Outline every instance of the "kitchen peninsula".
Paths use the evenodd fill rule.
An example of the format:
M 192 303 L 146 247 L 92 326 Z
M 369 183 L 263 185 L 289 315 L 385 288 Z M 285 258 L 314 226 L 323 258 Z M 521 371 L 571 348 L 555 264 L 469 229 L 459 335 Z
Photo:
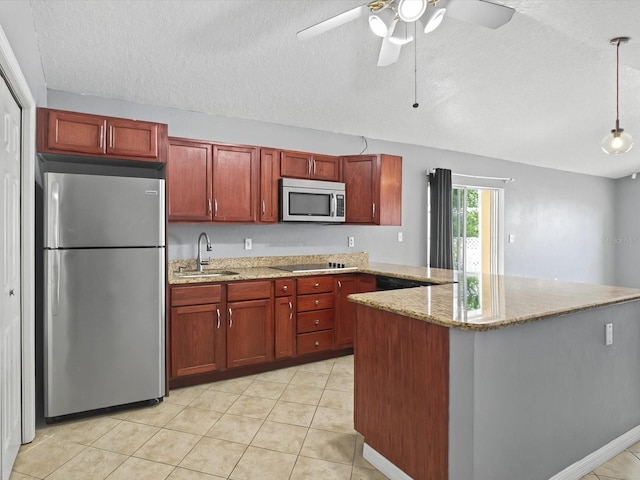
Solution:
M 640 290 L 634 289 L 492 275 L 460 276 L 455 284 L 351 295 L 348 300 L 357 303 L 355 350 L 355 429 L 365 436 L 365 457 L 391 479 L 508 480 L 577 479 L 640 438 L 640 347 Z M 606 324 L 613 326 L 613 344 L 606 345 Z

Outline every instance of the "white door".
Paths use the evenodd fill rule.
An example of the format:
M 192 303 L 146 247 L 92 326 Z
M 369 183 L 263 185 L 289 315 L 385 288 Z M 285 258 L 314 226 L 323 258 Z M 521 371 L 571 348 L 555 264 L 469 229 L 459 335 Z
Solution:
M 20 264 L 21 260 L 20 237 L 20 179 L 21 111 L 3 78 L 0 76 L 0 480 L 7 480 L 9 476 L 21 442 L 21 313 Z

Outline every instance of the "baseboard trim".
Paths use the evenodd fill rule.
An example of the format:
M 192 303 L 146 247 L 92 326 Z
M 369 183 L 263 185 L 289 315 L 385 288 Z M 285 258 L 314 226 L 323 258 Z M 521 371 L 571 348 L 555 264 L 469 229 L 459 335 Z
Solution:
M 575 463 L 553 476 L 548 480 L 578 480 L 626 449 L 627 448 L 640 440 L 640 424 L 627 432 Z
M 364 442 L 363 451 L 363 458 L 370 463 L 383 474 L 391 480 L 411 480 L 413 479 L 374 449 Z

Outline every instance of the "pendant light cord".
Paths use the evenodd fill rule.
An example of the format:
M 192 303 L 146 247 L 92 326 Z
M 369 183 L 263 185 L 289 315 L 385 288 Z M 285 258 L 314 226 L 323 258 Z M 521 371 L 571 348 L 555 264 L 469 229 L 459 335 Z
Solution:
M 616 49 L 616 129 L 620 128 L 619 127 L 619 55 L 620 39 L 618 39 Z
M 419 106 L 417 99 L 417 31 L 416 22 L 414 22 L 414 101 L 413 108 L 418 108 Z

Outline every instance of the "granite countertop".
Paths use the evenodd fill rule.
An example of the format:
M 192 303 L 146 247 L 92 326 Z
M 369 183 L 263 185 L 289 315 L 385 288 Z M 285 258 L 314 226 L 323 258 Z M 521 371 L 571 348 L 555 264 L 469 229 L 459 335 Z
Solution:
M 369 262 L 367 253 L 362 253 L 269 257 L 251 257 L 216 259 L 203 268 L 204 273 L 213 270 L 226 270 L 236 272 L 236 275 L 224 275 L 212 277 L 181 277 L 178 272 L 181 267 L 186 271 L 195 271 L 195 260 L 174 260 L 169 262 L 168 280 L 170 285 L 191 284 L 203 283 L 285 278 L 331 274 L 363 273 L 422 281 L 438 284 L 455 282 L 456 272 L 449 270 Z M 346 270 L 332 270 L 321 272 L 290 272 L 273 268 L 278 265 L 317 263 L 327 263 L 335 262 L 358 268 Z
M 372 307 L 451 328 L 481 331 L 495 329 L 584 310 L 640 299 L 640 289 L 565 282 L 498 275 L 481 274 L 459 276 L 456 283 L 452 284 L 350 295 L 348 300 Z

